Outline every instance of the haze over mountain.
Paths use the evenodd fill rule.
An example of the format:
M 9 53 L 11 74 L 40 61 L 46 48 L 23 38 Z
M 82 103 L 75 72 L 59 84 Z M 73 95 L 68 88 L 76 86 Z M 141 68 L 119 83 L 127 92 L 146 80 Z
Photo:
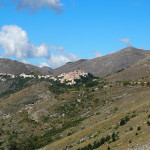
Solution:
M 150 54 L 150 51 L 146 50 L 139 49 L 132 47 L 127 47 L 115 53 L 93 59 L 85 60 L 80 60 L 76 62 L 68 63 L 65 65 L 60 67 L 53 70 L 53 74 L 56 75 L 60 75 L 58 74 L 70 72 L 76 70 L 80 70 L 80 69 L 86 72 L 88 72 L 98 77 L 105 76 L 113 73 L 121 69 L 124 69 L 128 67 L 133 64 L 134 64 L 140 60 L 144 59 L 148 55 Z

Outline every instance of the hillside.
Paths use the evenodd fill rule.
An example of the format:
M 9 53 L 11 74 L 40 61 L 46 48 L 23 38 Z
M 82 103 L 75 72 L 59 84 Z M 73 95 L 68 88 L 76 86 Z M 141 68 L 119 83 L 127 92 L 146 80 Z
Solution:
M 51 72 L 44 70 L 36 66 L 31 65 L 22 63 L 15 60 L 12 60 L 4 58 L 0 58 L 0 73 L 4 73 L 18 75 L 22 73 L 31 74 L 29 73 L 40 74 L 47 74 L 51 73 Z
M 143 147 L 148 147 L 150 142 L 149 130 L 150 120 L 150 103 L 149 98 L 150 88 L 147 86 L 137 85 L 123 86 L 122 83 L 113 83 L 105 82 L 105 77 L 103 80 L 99 79 L 94 79 L 90 77 L 86 77 L 82 79 L 79 79 L 75 85 L 70 86 L 49 80 L 46 79 L 34 81 L 30 80 L 32 84 L 19 89 L 10 95 L 5 96 L 5 95 L 0 98 L 0 116 L 1 120 L 0 125 L 0 149 L 19 150 L 32 150 L 36 149 L 45 150 L 58 150 L 62 149 L 77 150 L 87 150 L 87 147 L 96 147 L 93 149 L 107 150 L 108 148 L 118 150 L 135 149 L 139 149 Z M 9 81 L 11 80 L 7 78 L 5 82 Z
M 124 70 L 121 70 L 107 77 L 108 80 L 111 81 L 116 81 L 131 80 L 135 81 L 137 80 L 141 80 L 141 79 L 145 81 L 149 81 L 150 77 L 150 56 L 147 56 L 147 57 L 141 60 L 135 64 L 131 65 L 131 66 Z
M 87 75 L 74 79 L 74 84 L 61 83 L 57 78 L 38 78 L 38 76 L 25 78 L 20 76 L 13 78 L 8 75 L 0 75 L 0 150 L 64 150 L 144 150 L 148 150 L 150 145 L 150 103 L 149 99 L 150 95 L 150 58 L 149 51 L 145 51 L 133 48 L 132 46 L 115 53 L 99 58 L 94 59 L 94 61 L 98 59 L 104 62 L 109 58 L 110 58 L 112 64 L 105 64 L 107 68 L 116 63 L 115 57 L 119 61 L 120 66 L 125 65 L 125 62 L 133 63 L 132 58 L 137 62 L 124 69 L 117 70 L 117 72 L 102 78 L 97 78 L 90 74 L 84 73 Z M 74 65 L 79 66 L 91 60 L 82 60 L 66 64 L 73 67 Z M 81 71 L 77 71 L 69 73 L 74 76 Z M 14 65 L 13 62 L 16 64 L 16 61 L 11 61 L 9 59 L 10 63 L 9 67 Z M 125 80 L 133 80 L 131 81 L 123 81 Z M 62 76 L 59 78 L 63 80 Z
M 54 70 L 52 68 L 47 66 L 44 66 L 40 68 L 43 70 L 52 72 L 50 71 Z
M 144 58 L 148 55 L 150 54 L 150 51 L 138 49 L 133 47 L 128 47 L 126 48 L 121 50 L 115 53 L 110 54 L 102 57 L 94 58 L 96 59 L 84 60 L 80 60 L 76 62 L 68 63 L 65 65 L 61 67 L 54 69 L 53 72 L 54 75 L 58 75 L 62 73 L 65 73 L 70 72 L 76 70 L 82 70 L 86 72 L 88 72 L 94 75 L 95 76 L 100 77 L 108 75 L 113 73 L 121 69 L 124 69 Z

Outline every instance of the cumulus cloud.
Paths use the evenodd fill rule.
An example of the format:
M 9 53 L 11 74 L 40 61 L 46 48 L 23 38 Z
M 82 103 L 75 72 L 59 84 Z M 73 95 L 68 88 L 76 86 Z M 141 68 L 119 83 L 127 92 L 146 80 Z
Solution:
M 13 56 L 19 59 L 33 57 L 48 57 L 48 46 L 45 44 L 41 44 L 40 46 L 36 46 L 31 43 L 28 38 L 26 31 L 25 31 L 21 28 L 15 25 L 7 25 L 3 26 L 0 32 L 0 45 L 4 50 L 4 55 L 7 56 Z
M 102 55 L 100 52 L 96 51 L 94 53 L 95 58 L 96 57 L 101 57 Z
M 75 56 L 77 55 L 67 53 L 66 55 L 62 55 L 64 54 L 60 55 L 52 53 L 48 62 L 49 65 L 52 66 L 54 67 L 52 68 L 56 68 L 65 64 L 68 62 L 71 62 L 79 60 L 79 57 Z
M 65 47 L 60 46 L 62 47 L 53 46 L 43 43 L 41 45 L 37 46 L 33 44 L 32 43 L 29 39 L 27 35 L 27 32 L 20 27 L 15 25 L 6 25 L 2 27 L 0 31 L 0 45 L 4 50 L 3 54 L 1 55 L 7 57 L 7 56 L 14 57 L 25 63 L 28 63 L 28 58 L 42 58 L 46 59 L 46 62 L 44 62 L 40 63 L 40 67 L 45 66 L 49 66 L 53 68 L 55 68 L 63 65 L 68 62 L 73 61 L 75 61 L 79 59 L 80 58 L 71 53 L 66 52 L 64 48 Z
M 12 2 L 17 4 L 17 10 L 29 9 L 32 13 L 37 11 L 38 10 L 46 8 L 48 8 L 58 13 L 61 13 L 62 11 L 61 7 L 63 6 L 63 3 L 60 2 L 60 0 L 37 0 L 39 1 L 35 0 L 11 0 Z
M 132 45 L 131 44 L 131 43 L 130 39 L 119 39 L 119 41 L 123 42 L 128 46 Z

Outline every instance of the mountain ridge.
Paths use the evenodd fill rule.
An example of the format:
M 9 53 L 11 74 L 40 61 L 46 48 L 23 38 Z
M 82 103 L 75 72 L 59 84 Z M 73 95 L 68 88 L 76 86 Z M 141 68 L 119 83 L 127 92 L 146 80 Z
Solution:
M 46 70 L 43 70 L 40 68 L 36 66 L 28 64 L 23 63 L 18 61 L 5 58 L 0 58 L 0 73 L 4 73 L 18 75 L 22 73 L 31 74 L 29 73 L 39 74 L 43 74 L 41 75 L 47 74 L 49 74 L 52 73 Z
M 134 64 L 140 60 L 144 59 L 146 56 L 150 54 L 150 51 L 148 50 L 144 50 L 135 48 L 130 46 L 130 47 L 125 48 L 118 51 L 114 53 L 104 56 L 92 59 L 86 60 L 82 60 L 82 59 L 78 61 L 70 63 L 55 69 L 52 72 L 54 76 L 58 75 L 62 73 L 67 73 L 76 70 L 82 70 L 89 73 L 93 74 L 95 76 L 100 77 L 108 75 L 113 73 L 121 69 L 124 69 L 128 67 L 133 64 Z

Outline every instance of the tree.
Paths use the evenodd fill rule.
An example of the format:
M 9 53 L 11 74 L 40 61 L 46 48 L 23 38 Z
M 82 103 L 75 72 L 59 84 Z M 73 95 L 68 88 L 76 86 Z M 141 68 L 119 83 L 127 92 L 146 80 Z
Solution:
M 123 119 L 121 119 L 120 124 L 120 126 L 122 126 L 127 122 Z
M 130 81 L 126 80 L 123 82 L 123 86 L 125 86 L 130 85 Z

